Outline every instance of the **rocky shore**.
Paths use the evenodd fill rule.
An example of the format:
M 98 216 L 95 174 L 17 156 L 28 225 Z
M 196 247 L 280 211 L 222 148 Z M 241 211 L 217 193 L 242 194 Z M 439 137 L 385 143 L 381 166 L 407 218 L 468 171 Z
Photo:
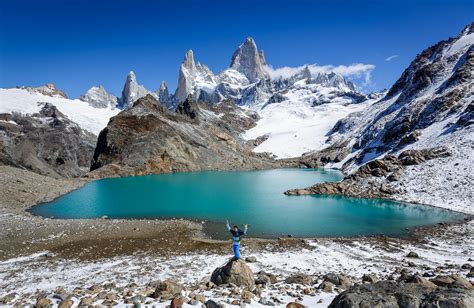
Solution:
M 8 305 L 34 305 L 43 307 L 53 304 L 61 307 L 98 305 L 109 306 L 124 304 L 135 305 L 144 304 L 162 307 L 197 306 L 213 307 L 238 306 L 261 307 L 265 306 L 314 307 L 359 307 L 366 303 L 388 307 L 397 303 L 405 303 L 423 307 L 439 303 L 441 307 L 469 307 L 474 299 L 472 283 L 474 272 L 473 267 L 474 241 L 470 235 L 474 229 L 474 223 L 450 226 L 441 231 L 414 240 L 394 239 L 381 237 L 350 239 L 285 239 L 258 242 L 252 239 L 246 239 L 243 244 L 244 260 L 228 264 L 230 244 L 225 242 L 201 241 L 202 246 L 187 251 L 172 251 L 168 255 L 161 252 L 140 250 L 108 257 L 93 257 L 100 247 L 89 250 L 89 258 L 65 256 L 58 252 L 44 252 L 6 260 L 0 262 L 0 303 Z
M 2 195 L 1 202 L 0 229 L 0 301 L 1 305 L 72 306 L 142 304 L 177 307 L 182 303 L 186 306 L 220 307 L 227 305 L 310 307 L 357 307 L 362 302 L 375 303 L 379 298 L 375 295 L 392 290 L 403 290 L 412 302 L 432 303 L 436 300 L 468 307 L 473 298 L 471 288 L 474 245 L 472 221 L 462 224 L 415 230 L 409 239 L 378 237 L 346 239 L 300 239 L 290 238 L 270 240 L 246 238 L 243 243 L 244 264 L 249 267 L 252 274 L 246 271 L 247 282 L 240 287 L 231 279 L 218 286 L 210 279 L 219 264 L 225 264 L 230 254 L 230 242 L 206 239 L 202 223 L 182 220 L 113 220 L 104 218 L 91 220 L 58 220 L 33 216 L 24 211 L 36 203 L 49 200 L 86 184 L 87 180 L 77 179 L 59 180 L 3 165 L 0 174 Z M 402 300 L 397 294 L 388 292 L 383 296 L 387 304 Z

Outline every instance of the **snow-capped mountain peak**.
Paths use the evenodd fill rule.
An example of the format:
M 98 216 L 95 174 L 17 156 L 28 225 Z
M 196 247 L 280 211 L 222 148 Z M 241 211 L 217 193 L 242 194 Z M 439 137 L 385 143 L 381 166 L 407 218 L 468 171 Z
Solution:
M 170 104 L 170 100 L 171 98 L 169 92 L 168 87 L 165 81 L 163 80 L 159 88 L 155 93 L 157 94 L 158 100 L 160 103 L 166 106 L 169 106 Z
M 100 87 L 95 86 L 91 87 L 87 92 L 79 97 L 80 100 L 87 102 L 94 108 L 108 108 L 112 109 L 116 108 L 118 102 L 118 98 L 113 95 L 108 93 L 102 85 L 98 86 Z
M 197 99 L 202 91 L 207 92 L 209 97 L 214 90 L 217 84 L 216 76 L 214 74 L 207 66 L 200 63 L 201 62 L 195 63 L 193 51 L 189 50 L 185 55 L 183 62 L 180 66 L 177 88 L 175 92 L 174 99 L 175 104 L 178 104 L 186 100 L 189 95 L 193 95 Z
M 26 90 L 33 93 L 39 93 L 47 96 L 54 97 L 68 98 L 64 91 L 63 91 L 59 89 L 52 83 L 48 83 L 44 85 L 37 87 L 26 87 L 28 86 L 17 87 L 17 88 Z
M 119 108 L 124 109 L 141 97 L 146 96 L 149 92 L 143 85 L 138 84 L 136 76 L 134 72 L 131 70 L 127 76 L 126 81 L 123 88 L 121 98 L 119 102 Z
M 254 82 L 259 79 L 265 79 L 270 77 L 264 68 L 265 62 L 264 53 L 258 51 L 255 41 L 249 36 L 237 49 L 233 54 L 230 67 L 238 71 L 246 76 L 250 82 Z

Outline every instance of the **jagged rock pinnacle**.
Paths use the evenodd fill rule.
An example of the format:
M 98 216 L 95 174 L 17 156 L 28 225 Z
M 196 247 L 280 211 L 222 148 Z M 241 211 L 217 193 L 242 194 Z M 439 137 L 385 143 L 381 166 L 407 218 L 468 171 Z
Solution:
M 248 37 L 239 47 L 233 54 L 230 67 L 238 71 L 243 74 L 252 82 L 261 79 L 269 78 L 268 73 L 264 70 L 265 60 L 263 51 L 259 53 L 255 42 L 252 37 Z

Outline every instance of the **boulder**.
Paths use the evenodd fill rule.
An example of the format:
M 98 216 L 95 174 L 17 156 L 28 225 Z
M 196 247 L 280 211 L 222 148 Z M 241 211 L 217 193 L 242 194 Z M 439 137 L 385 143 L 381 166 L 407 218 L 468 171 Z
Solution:
M 58 308 L 69 308 L 73 306 L 74 302 L 69 298 L 63 300 L 58 304 Z
M 93 305 L 94 301 L 92 298 L 89 297 L 85 297 L 80 300 L 82 301 L 80 301 L 78 306 L 81 307 L 86 307 L 92 305 Z
M 291 302 L 287 304 L 286 307 L 287 308 L 305 308 L 306 306 L 302 304 L 295 302 Z
M 444 291 L 430 293 L 423 301 L 421 305 L 423 307 L 454 307 L 465 308 L 474 307 L 474 291 L 470 290 L 466 290 L 454 288 L 446 288 L 442 290 Z
M 474 302 L 474 290 L 461 287 L 431 287 L 423 284 L 388 281 L 380 281 L 375 283 L 361 284 L 357 284 L 340 294 L 333 300 L 329 306 L 330 308 L 375 307 L 471 307 Z
M 416 274 L 405 280 L 406 283 L 415 283 L 423 286 L 429 288 L 436 288 L 437 286 L 437 285 L 430 281 L 425 278 L 424 278 L 417 274 Z
M 342 274 L 330 273 L 329 273 L 325 275 L 323 279 L 325 281 L 331 282 L 333 284 L 337 286 L 340 286 L 345 289 L 350 287 L 352 286 L 352 282 L 351 279 L 346 276 Z
M 255 283 L 258 285 L 266 285 L 273 284 L 277 282 L 277 277 L 273 274 L 267 273 L 263 271 L 261 271 L 257 273 L 257 278 L 255 279 Z
M 251 300 L 256 296 L 253 293 L 248 290 L 243 290 L 241 294 L 241 299 L 244 300 Z
M 362 281 L 365 282 L 373 283 L 378 281 L 379 280 L 375 274 L 364 274 L 362 278 Z
M 419 258 L 419 255 L 415 252 L 412 251 L 410 252 L 406 255 L 406 257 L 411 258 Z
M 180 298 L 176 297 L 172 299 L 170 304 L 170 308 L 179 308 L 183 306 L 184 304 L 183 300 Z
M 430 280 L 433 283 L 438 286 L 443 287 L 461 286 L 470 289 L 474 289 L 474 288 L 470 282 L 466 279 L 458 275 L 454 274 L 447 276 L 438 276 Z
M 249 289 L 253 289 L 255 286 L 255 282 L 254 275 L 250 268 L 246 264 L 246 263 L 240 260 L 232 260 L 223 266 L 215 269 L 211 276 L 211 281 L 217 285 L 227 284 L 232 283 L 238 286 L 248 287 Z
M 291 284 L 292 284 L 311 285 L 313 282 L 313 278 L 307 275 L 303 274 L 294 274 L 285 279 L 285 282 Z
M 41 308 L 52 307 L 52 302 L 49 298 L 45 297 L 40 297 L 39 299 L 38 297 L 35 307 Z
M 181 293 L 184 289 L 183 285 L 180 284 L 172 280 L 164 280 L 166 281 L 159 282 L 156 287 L 155 291 L 153 295 L 156 298 L 167 299 L 171 299 L 175 296 L 181 295 Z
M 250 257 L 246 257 L 245 260 L 246 262 L 253 263 L 257 262 L 257 258 L 254 256 L 248 256 Z
M 194 299 L 204 304 L 207 300 L 205 296 L 200 294 L 198 294 L 194 296 Z
M 327 281 L 323 281 L 318 287 L 318 289 L 323 290 L 321 291 L 329 293 L 333 292 L 333 289 L 335 285 L 331 282 Z
M 205 304 L 205 307 L 208 308 L 221 308 L 224 307 L 220 304 L 219 304 L 212 300 L 208 300 Z
M 474 277 L 474 268 L 473 266 L 470 270 L 470 271 L 467 275 L 467 277 Z

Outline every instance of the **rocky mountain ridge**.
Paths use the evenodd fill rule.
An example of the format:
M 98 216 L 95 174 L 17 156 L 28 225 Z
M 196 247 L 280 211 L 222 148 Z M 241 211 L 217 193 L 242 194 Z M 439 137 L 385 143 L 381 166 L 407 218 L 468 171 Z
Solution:
M 272 79 L 267 71 L 266 62 L 263 50 L 259 50 L 253 38 L 249 37 L 232 54 L 230 67 L 217 74 L 213 73 L 209 67 L 199 62 L 195 62 L 194 53 L 191 49 L 187 51 L 178 72 L 178 84 L 174 94 L 170 93 L 164 80 L 156 92 L 150 91 L 138 83 L 135 73 L 131 70 L 126 79 L 121 96 L 117 101 L 116 107 L 124 110 L 140 97 L 151 94 L 162 104 L 172 109 L 186 100 L 190 95 L 192 99 L 211 103 L 216 103 L 226 100 L 231 100 L 237 105 L 249 107 L 257 110 L 270 103 L 274 103 L 276 98 L 292 90 L 296 81 L 305 80 L 311 85 L 308 90 L 317 102 L 328 102 L 335 96 L 350 97 L 356 102 L 366 98 L 351 81 L 334 72 L 321 72 L 313 75 L 307 67 L 289 78 Z M 107 93 L 98 93 L 91 98 L 86 93 L 80 97 L 94 105 L 102 106 L 113 104 L 114 99 Z M 96 86 L 88 91 L 97 92 Z M 329 97 L 326 89 L 331 89 Z M 298 84 L 299 89 L 305 84 Z
M 316 165 L 337 166 L 349 174 L 341 183 L 321 184 L 302 190 L 290 190 L 288 194 L 325 193 L 332 193 L 356 196 L 392 198 L 411 202 L 429 199 L 436 204 L 449 203 L 464 210 L 470 207 L 474 197 L 471 187 L 474 180 L 472 176 L 472 160 L 474 133 L 472 124 L 474 123 L 474 23 L 466 27 L 457 37 L 442 41 L 420 53 L 403 73 L 384 98 L 360 112 L 354 113 L 339 121 L 328 134 L 329 148 L 303 156 L 302 160 L 311 166 L 311 161 Z M 406 164 L 405 168 L 385 168 L 390 165 L 399 165 L 400 157 L 409 153 L 417 163 Z M 441 148 L 448 156 L 430 156 L 433 161 L 425 164 L 426 159 L 418 159 L 422 153 L 436 152 Z M 445 183 L 448 176 L 450 183 Z
M 264 155 L 253 153 L 251 149 L 237 134 L 254 124 L 255 120 L 249 115 L 229 102 L 212 105 L 200 102 L 193 101 L 189 99 L 177 106 L 176 112 L 169 111 L 166 107 L 160 105 L 152 94 L 139 99 L 130 107 L 111 119 L 108 125 L 99 135 L 91 169 L 90 177 L 94 177 L 136 175 L 184 171 L 268 168 L 275 167 L 276 163 L 271 159 Z
M 79 97 L 80 100 L 87 102 L 94 108 L 107 108 L 114 109 L 118 105 L 119 99 L 113 95 L 108 93 L 102 85 L 98 87 L 92 86 L 87 92 Z
M 95 145 L 96 136 L 82 129 L 75 123 L 70 120 L 53 105 L 49 103 L 44 103 L 40 111 L 31 115 L 26 115 L 18 113 L 0 113 L 0 163 L 28 169 L 40 174 L 57 178 L 64 177 L 76 177 L 84 175 L 88 170 Z
M 37 93 L 52 97 L 57 97 L 68 98 L 64 91 L 63 91 L 59 89 L 52 83 L 48 83 L 45 85 L 37 87 L 32 87 L 26 86 L 16 87 L 19 89 L 24 89 L 28 91 L 28 92 Z

